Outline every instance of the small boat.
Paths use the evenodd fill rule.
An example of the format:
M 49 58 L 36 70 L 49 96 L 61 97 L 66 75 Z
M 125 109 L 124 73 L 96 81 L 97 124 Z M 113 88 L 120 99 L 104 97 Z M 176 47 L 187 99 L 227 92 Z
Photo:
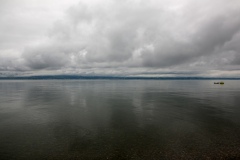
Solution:
M 214 84 L 219 84 L 223 85 L 225 83 L 221 81 L 222 82 L 214 82 Z

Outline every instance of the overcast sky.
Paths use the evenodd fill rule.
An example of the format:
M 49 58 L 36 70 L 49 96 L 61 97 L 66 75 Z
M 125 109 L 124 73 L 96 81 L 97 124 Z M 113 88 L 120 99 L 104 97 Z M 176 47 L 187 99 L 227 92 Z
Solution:
M 0 76 L 23 75 L 49 75 L 66 74 L 89 75 L 110 75 L 133 76 L 196 76 L 219 77 L 240 77 L 240 0 L 60 0 L 0 0 Z

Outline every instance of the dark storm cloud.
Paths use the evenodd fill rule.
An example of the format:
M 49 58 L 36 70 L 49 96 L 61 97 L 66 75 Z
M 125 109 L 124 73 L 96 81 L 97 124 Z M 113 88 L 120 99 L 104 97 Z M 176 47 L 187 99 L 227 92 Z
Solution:
M 68 8 L 63 16 L 53 23 L 53 27 L 49 30 L 48 37 L 43 38 L 43 40 L 27 47 L 20 52 L 22 56 L 18 56 L 19 62 L 21 67 L 30 70 L 61 70 L 65 72 L 82 73 L 86 72 L 104 74 L 127 74 L 160 73 L 184 73 L 188 74 L 197 73 L 209 74 L 208 70 L 215 70 L 214 76 L 222 66 L 233 66 L 238 68 L 240 60 L 239 56 L 240 50 L 239 46 L 240 38 L 240 3 L 238 0 L 234 0 L 230 3 L 226 0 L 214 0 L 210 2 L 206 0 L 192 1 L 188 0 L 174 1 L 159 1 L 151 0 L 147 2 L 139 0 L 133 1 L 126 0 L 121 2 L 104 0 L 106 1 L 99 1 L 81 2 Z M 11 63 L 7 64 L 1 62 L 0 67 L 3 69 L 8 67 L 13 68 Z M 130 72 L 123 72 L 127 70 Z
M 49 68 L 58 68 L 64 66 L 67 62 L 68 64 L 68 59 L 65 58 L 67 57 L 65 54 L 63 49 L 62 51 L 60 47 L 42 46 L 40 48 L 36 47 L 30 49 L 26 49 L 26 50 L 24 54 L 24 59 L 26 60 L 26 64 L 33 69 L 38 69 Z

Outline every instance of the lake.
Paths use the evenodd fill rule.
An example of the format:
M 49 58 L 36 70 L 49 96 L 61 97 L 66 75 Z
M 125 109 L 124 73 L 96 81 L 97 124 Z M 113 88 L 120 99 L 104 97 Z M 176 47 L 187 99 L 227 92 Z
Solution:
M 224 80 L 225 85 L 213 84 L 214 80 L 0 80 L 0 160 L 23 159 L 85 159 L 130 159 L 137 160 L 145 159 L 149 160 L 155 159 L 240 159 L 240 80 Z

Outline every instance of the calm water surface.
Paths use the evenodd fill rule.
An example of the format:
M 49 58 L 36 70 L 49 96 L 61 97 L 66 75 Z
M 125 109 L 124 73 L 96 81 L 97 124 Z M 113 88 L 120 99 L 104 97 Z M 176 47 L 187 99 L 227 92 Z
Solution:
M 240 81 L 225 81 L 224 85 L 214 85 L 212 80 L 113 80 L 18 80 L 0 80 L 0 160 L 23 159 L 119 159 L 235 159 L 240 158 Z

